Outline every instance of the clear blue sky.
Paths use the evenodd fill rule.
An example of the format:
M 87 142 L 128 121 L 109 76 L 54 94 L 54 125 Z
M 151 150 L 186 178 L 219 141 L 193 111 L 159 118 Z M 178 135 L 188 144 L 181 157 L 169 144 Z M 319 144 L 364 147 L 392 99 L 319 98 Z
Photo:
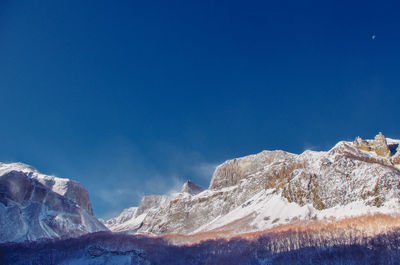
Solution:
M 43 172 L 77 180 L 88 188 L 96 215 L 108 218 L 124 208 L 137 204 L 143 194 L 166 193 L 177 188 L 187 179 L 192 179 L 204 187 L 208 185 L 214 166 L 224 160 L 258 152 L 264 149 L 281 149 L 297 153 L 305 149 L 326 150 L 341 139 L 351 140 L 356 136 L 373 137 L 379 130 L 389 137 L 400 138 L 399 108 L 400 82 L 400 9 L 396 1 L 173 1 L 2 1 L 0 8 L 0 162 L 20 161 L 31 164 Z

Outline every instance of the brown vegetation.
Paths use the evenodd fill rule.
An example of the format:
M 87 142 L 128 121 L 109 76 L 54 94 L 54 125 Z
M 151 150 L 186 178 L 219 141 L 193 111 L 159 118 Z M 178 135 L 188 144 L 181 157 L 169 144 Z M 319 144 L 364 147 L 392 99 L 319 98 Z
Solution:
M 400 216 L 396 215 L 374 214 L 376 215 L 368 215 L 359 217 L 355 217 L 338 220 L 327 219 L 313 222 L 298 222 L 277 226 L 273 228 L 261 231 L 244 233 L 242 234 L 234 234 L 234 229 L 228 229 L 233 226 L 225 226 L 226 230 L 223 230 L 224 227 L 215 230 L 188 235 L 178 234 L 168 234 L 161 237 L 174 244 L 181 245 L 191 245 L 199 243 L 203 241 L 221 239 L 228 240 L 238 238 L 248 240 L 256 240 L 262 236 L 265 236 L 270 234 L 295 233 L 302 233 L 306 232 L 312 235 L 317 235 L 321 237 L 325 236 L 330 237 L 335 236 L 335 234 L 347 234 L 351 237 L 362 236 L 368 236 L 370 237 L 389 232 L 396 228 L 400 228 Z M 240 219 L 234 222 L 240 223 Z

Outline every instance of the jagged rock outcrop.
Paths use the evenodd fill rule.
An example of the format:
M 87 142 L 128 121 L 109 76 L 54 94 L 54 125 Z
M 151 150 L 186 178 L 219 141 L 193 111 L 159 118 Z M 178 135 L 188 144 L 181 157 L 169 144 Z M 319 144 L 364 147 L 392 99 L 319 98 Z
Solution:
M 195 195 L 203 191 L 203 188 L 200 187 L 190 180 L 189 180 L 185 182 L 181 189 L 181 193 L 187 193 L 191 195 Z
M 151 211 L 142 211 L 140 215 L 141 221 L 135 231 L 141 233 L 159 234 L 170 233 L 191 233 L 221 230 L 238 233 L 263 229 L 296 221 L 307 221 L 328 218 L 341 218 L 346 216 L 359 215 L 377 212 L 392 213 L 400 213 L 399 197 L 400 189 L 400 167 L 395 165 L 394 159 L 399 156 L 398 147 L 400 140 L 387 139 L 380 133 L 372 140 L 365 141 L 358 137 L 354 142 L 340 142 L 327 152 L 306 151 L 299 155 L 289 153 L 282 151 L 263 151 L 258 154 L 230 160 L 217 167 L 212 177 L 209 189 L 196 194 L 190 194 L 185 192 L 177 193 L 165 198 L 158 205 L 152 204 Z
M 389 144 L 387 140 L 384 135 L 380 132 L 379 134 L 375 136 L 374 140 L 364 140 L 360 137 L 356 137 L 355 141 L 352 143 L 355 147 L 361 150 L 368 151 L 372 151 L 376 153 L 379 157 L 387 158 L 387 163 L 392 163 L 397 164 L 399 155 L 400 155 L 398 147 L 399 147 L 399 143 L 395 142 L 391 139 L 389 139 L 390 143 Z
M 8 164 L 0 163 L 0 242 L 34 240 L 42 238 L 75 237 L 90 232 L 106 230 L 108 229 L 98 221 L 94 215 L 87 190 L 80 184 L 72 180 L 53 177 L 42 174 L 32 167 L 19 163 L 14 163 Z

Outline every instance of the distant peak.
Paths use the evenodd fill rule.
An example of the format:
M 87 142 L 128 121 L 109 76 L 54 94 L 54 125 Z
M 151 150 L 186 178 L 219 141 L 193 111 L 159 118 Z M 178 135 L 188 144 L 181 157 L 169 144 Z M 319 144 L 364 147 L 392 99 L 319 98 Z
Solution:
M 194 183 L 193 181 L 189 180 L 185 182 L 182 187 L 181 190 L 182 193 L 188 193 L 192 195 L 195 195 L 203 191 L 203 188 L 202 188 Z

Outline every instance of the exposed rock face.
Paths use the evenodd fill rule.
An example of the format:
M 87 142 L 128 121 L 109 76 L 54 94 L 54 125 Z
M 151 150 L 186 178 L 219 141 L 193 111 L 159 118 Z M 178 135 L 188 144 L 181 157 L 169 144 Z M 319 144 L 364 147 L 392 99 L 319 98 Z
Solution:
M 203 191 L 203 188 L 200 187 L 190 180 L 189 180 L 182 186 L 181 191 L 181 193 L 189 193 L 191 195 L 195 195 Z
M 272 164 L 275 162 L 277 162 L 294 157 L 296 155 L 281 151 L 262 151 L 261 153 L 227 161 L 221 165 L 217 167 L 212 177 L 209 189 L 214 190 L 220 189 L 226 187 L 233 186 L 239 184 L 240 180 L 244 179 L 250 175 L 255 174 L 263 170 L 264 166 Z
M 0 163 L 0 242 L 34 240 L 41 238 L 72 237 L 95 231 L 107 230 L 96 218 L 93 214 L 92 208 L 87 190 L 80 184 L 71 180 L 58 178 L 41 174 L 36 170 L 26 165 L 18 163 L 6 164 Z
M 152 204 L 151 210 L 147 207 L 136 216 L 142 219 L 136 231 L 140 233 L 160 234 L 169 233 L 193 233 L 201 231 L 222 230 L 238 233 L 263 229 L 300 220 L 305 221 L 332 217 L 337 218 L 355 215 L 361 215 L 375 212 L 400 213 L 399 197 L 400 189 L 400 167 L 391 162 L 400 154 L 392 147 L 400 144 L 399 140 L 387 139 L 380 133 L 372 140 L 365 141 L 358 137 L 354 142 L 340 142 L 327 152 L 306 151 L 299 155 L 278 151 L 264 151 L 258 154 L 230 160 L 217 167 L 212 178 L 209 189 L 197 194 L 192 194 L 185 192 L 178 193 Z

